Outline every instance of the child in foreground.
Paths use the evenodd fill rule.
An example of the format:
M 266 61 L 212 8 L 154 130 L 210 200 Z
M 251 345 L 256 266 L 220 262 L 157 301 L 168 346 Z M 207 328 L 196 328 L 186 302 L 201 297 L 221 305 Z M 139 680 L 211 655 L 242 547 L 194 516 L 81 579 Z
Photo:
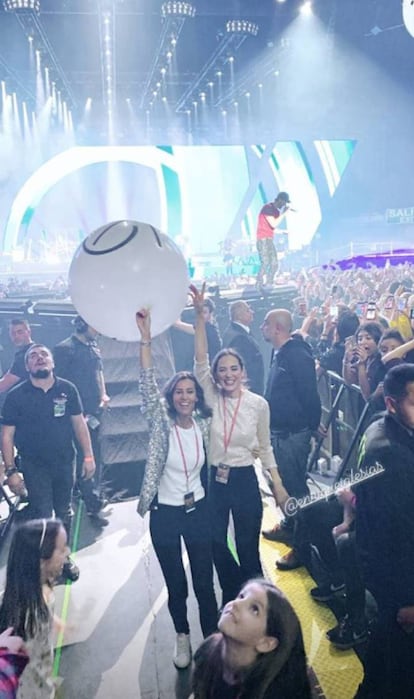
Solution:
M 68 553 L 66 532 L 60 520 L 43 519 L 30 521 L 20 526 L 14 533 L 9 554 L 7 568 L 6 586 L 0 610 L 0 632 L 12 626 L 14 633 L 23 638 L 30 661 L 21 676 L 17 693 L 17 699 L 53 699 L 55 695 L 55 682 L 52 676 L 53 662 L 52 629 L 54 617 L 53 613 L 54 599 L 52 585 L 61 572 Z
M 236 599 L 226 604 L 222 612 L 218 625 L 219 632 L 212 635 L 203 642 L 194 656 L 193 693 L 194 699 L 310 699 L 311 695 L 302 636 L 299 622 L 288 600 L 274 585 L 262 579 L 254 579 L 246 583 Z

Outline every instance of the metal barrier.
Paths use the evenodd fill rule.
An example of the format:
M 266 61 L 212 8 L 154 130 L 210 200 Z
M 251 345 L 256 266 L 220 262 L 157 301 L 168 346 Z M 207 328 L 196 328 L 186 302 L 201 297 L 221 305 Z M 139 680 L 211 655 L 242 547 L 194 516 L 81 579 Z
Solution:
M 346 384 L 343 378 L 334 372 L 329 371 L 322 373 L 317 383 L 322 405 L 322 424 L 327 428 L 327 437 L 320 436 L 316 441 L 308 462 L 308 472 L 315 471 L 318 458 L 322 454 L 333 467 L 331 474 L 336 482 L 345 476 L 352 475 L 357 465 L 357 453 L 360 439 L 367 426 L 372 415 L 370 404 L 363 399 L 359 386 Z

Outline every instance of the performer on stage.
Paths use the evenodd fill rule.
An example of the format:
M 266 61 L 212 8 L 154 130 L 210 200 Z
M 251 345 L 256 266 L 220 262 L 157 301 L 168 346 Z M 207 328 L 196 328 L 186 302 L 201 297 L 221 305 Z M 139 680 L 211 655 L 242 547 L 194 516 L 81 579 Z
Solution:
M 257 286 L 261 287 L 266 276 L 266 285 L 272 285 L 278 268 L 278 261 L 276 248 L 274 242 L 274 232 L 279 226 L 289 209 L 290 199 L 288 193 L 284 192 L 279 192 L 274 202 L 268 203 L 263 206 L 259 214 L 256 237 L 256 245 L 260 261 L 260 268 L 257 277 Z

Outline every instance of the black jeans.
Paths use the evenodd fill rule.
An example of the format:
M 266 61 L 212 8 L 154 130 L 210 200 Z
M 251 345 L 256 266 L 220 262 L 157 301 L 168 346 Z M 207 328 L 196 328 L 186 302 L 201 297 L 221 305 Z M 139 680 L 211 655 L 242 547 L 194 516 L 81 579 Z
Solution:
M 294 433 L 282 433 L 272 432 L 271 441 L 280 476 L 283 484 L 289 495 L 292 497 L 300 498 L 309 493 L 307 485 L 307 464 L 310 451 L 311 430 L 305 430 Z
M 101 509 L 102 503 L 102 498 L 100 492 L 101 464 L 100 459 L 99 430 L 99 426 L 93 429 L 88 426 L 94 458 L 96 466 L 96 471 L 92 479 L 82 479 L 82 470 L 84 457 L 82 449 L 75 438 L 76 456 L 76 483 L 86 507 L 88 513 L 97 513 Z
M 307 483 L 307 465 L 311 444 L 311 430 L 307 429 L 294 433 L 282 433 L 272 432 L 271 441 L 274 454 L 282 482 L 290 497 L 301 498 L 309 494 Z M 296 516 L 284 519 L 282 524 L 293 531 L 293 545 L 307 566 L 311 565 L 311 554 L 309 545 L 304 539 L 306 531 L 306 524 L 302 522 L 300 511 Z
M 360 570 L 357 558 L 355 539 L 355 531 L 351 531 L 342 535 L 337 538 L 336 543 L 339 558 L 343 572 L 346 589 L 346 607 L 347 613 L 354 626 L 363 626 L 366 624 L 365 617 L 365 598 L 366 600 L 365 585 Z
M 71 505 L 75 466 L 73 461 L 66 463 L 57 462 L 48 464 L 44 463 L 40 464 L 22 457 L 21 466 L 28 494 L 30 518 L 51 518 L 54 512 L 56 518 L 61 519 L 65 527 L 69 541 L 73 513 Z
M 230 468 L 228 484 L 219 483 L 215 480 L 217 468 L 213 466 L 211 470 L 211 480 L 209 496 L 213 534 L 213 551 L 214 561 L 223 593 L 223 605 L 236 597 L 243 583 L 251 578 L 263 575 L 259 552 L 259 540 L 263 508 L 256 475 L 253 466 Z M 234 558 L 228 547 L 227 539 L 230 511 L 233 519 L 237 554 L 239 563 Z
M 168 590 L 168 607 L 177 633 L 189 633 L 187 610 L 188 585 L 182 559 L 181 536 L 184 540 L 190 563 L 193 585 L 199 608 L 200 622 L 204 638 L 214 632 L 217 626 L 217 605 L 213 583 L 213 571 L 211 533 L 206 499 L 197 501 L 195 511 L 185 514 L 184 507 L 159 504 L 150 514 L 150 530 L 153 546 L 161 567 Z

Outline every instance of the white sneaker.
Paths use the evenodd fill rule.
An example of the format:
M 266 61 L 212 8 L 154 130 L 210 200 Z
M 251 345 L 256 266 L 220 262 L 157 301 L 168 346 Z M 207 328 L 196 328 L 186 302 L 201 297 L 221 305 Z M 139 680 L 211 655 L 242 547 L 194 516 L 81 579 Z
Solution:
M 176 637 L 175 649 L 174 650 L 173 663 L 177 669 L 182 669 L 186 668 L 190 665 L 192 656 L 190 641 L 190 635 L 182 633 L 178 633 Z

